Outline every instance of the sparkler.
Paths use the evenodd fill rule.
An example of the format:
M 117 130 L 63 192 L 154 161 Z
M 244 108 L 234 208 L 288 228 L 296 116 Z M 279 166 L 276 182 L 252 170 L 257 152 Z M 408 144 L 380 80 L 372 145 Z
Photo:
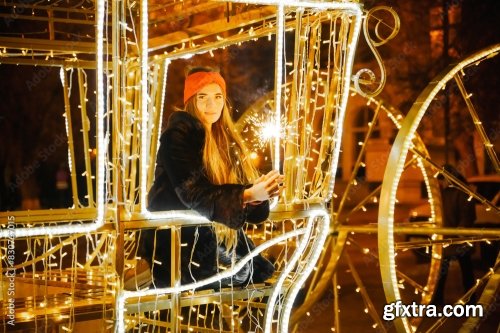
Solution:
M 267 161 L 270 153 L 273 159 L 274 141 L 277 137 L 283 140 L 286 135 L 286 120 L 283 115 L 281 118 L 279 127 L 274 120 L 274 112 L 273 112 L 266 108 L 265 112 L 256 112 L 245 118 L 243 128 L 242 135 L 248 148 L 251 152 L 250 154 L 255 157 L 264 156 L 264 160 Z

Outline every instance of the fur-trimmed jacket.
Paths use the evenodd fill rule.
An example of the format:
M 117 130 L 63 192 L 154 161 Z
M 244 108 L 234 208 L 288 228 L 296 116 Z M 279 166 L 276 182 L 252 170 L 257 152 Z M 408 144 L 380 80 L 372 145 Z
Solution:
M 236 261 L 250 252 L 255 246 L 242 229 L 245 222 L 258 223 L 266 220 L 269 214 L 269 202 L 265 201 L 258 205 L 243 205 L 243 191 L 251 185 L 239 184 L 214 185 L 209 181 L 204 172 L 202 158 L 205 136 L 205 131 L 201 122 L 187 112 L 174 112 L 170 117 L 165 132 L 161 135 L 155 174 L 155 181 L 148 195 L 148 207 L 150 211 L 177 210 L 194 210 L 211 221 L 216 221 L 238 231 L 238 242 L 236 248 Z M 181 232 L 181 282 L 186 284 L 210 277 L 217 273 L 220 266 L 227 267 L 231 265 L 231 257 L 222 245 L 218 245 L 212 228 L 208 226 L 200 227 L 182 227 Z M 154 283 L 158 287 L 170 286 L 170 261 L 171 253 L 170 230 L 154 230 L 150 229 L 141 231 L 138 254 L 141 258 L 146 259 L 153 268 Z M 262 282 L 269 278 L 274 271 L 274 265 L 260 255 L 256 257 L 233 277 L 207 287 L 211 288 Z

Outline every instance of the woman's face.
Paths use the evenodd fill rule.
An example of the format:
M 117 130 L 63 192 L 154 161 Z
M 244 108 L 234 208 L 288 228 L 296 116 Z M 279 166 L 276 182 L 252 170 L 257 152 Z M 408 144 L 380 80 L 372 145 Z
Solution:
M 225 102 L 221 87 L 215 83 L 210 83 L 198 91 L 196 95 L 196 105 L 200 119 L 203 123 L 209 127 L 219 119 L 221 115 Z

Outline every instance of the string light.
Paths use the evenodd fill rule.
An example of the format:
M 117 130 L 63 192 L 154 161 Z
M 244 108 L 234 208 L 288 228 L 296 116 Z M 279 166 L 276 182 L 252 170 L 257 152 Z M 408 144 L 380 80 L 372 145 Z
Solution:
M 141 120 L 142 118 L 141 127 L 141 151 L 143 152 L 141 162 L 141 188 L 140 209 L 142 213 L 146 210 L 147 178 L 148 161 L 147 156 L 149 156 L 148 151 L 149 134 L 148 127 L 149 114 L 148 107 L 148 99 L 149 95 L 148 90 L 148 71 L 149 67 L 148 58 L 148 44 L 149 40 L 148 35 L 148 1 L 143 0 L 141 3 L 140 15 L 141 33 L 140 56 L 141 84 Z

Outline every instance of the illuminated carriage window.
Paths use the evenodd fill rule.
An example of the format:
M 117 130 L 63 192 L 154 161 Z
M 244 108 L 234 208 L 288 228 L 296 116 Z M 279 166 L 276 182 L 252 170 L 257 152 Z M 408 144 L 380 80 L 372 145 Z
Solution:
M 103 36 L 104 2 L 99 0 L 95 8 L 97 29 L 92 28 L 85 37 L 95 41 L 97 46 L 95 54 L 91 54 L 87 60 L 93 64 L 80 67 L 66 67 L 68 52 L 47 52 L 45 62 L 39 58 L 43 53 L 36 53 L 35 58 L 26 61 L 21 57 L 27 55 L 26 48 L 9 50 L 13 56 L 19 56 L 21 64 L 33 66 L 31 71 L 25 67 L 10 71 L 9 75 L 25 82 L 18 86 L 25 91 L 16 91 L 18 107 L 12 108 L 11 124 L 20 124 L 3 133 L 8 139 L 1 141 L 8 143 L 8 148 L 13 150 L 10 159 L 8 188 L 10 201 L 7 205 L 2 205 L 0 215 L 0 237 L 6 237 L 9 232 L 6 227 L 8 222 L 15 224 L 14 237 L 20 237 L 42 235 L 59 235 L 88 232 L 98 229 L 104 222 L 105 182 L 104 175 L 106 150 L 104 121 L 105 113 L 104 97 L 103 50 Z M 76 52 L 71 60 L 78 61 Z M 75 41 L 67 41 L 69 45 L 74 46 Z M 53 57 L 52 61 L 46 61 Z
M 158 119 L 158 124 L 149 123 L 150 131 L 155 132 L 153 137 L 147 136 L 148 145 L 157 145 L 155 150 L 149 150 L 149 155 L 144 154 L 141 158 L 143 163 L 142 172 L 149 173 L 141 175 L 146 179 L 147 187 L 142 187 L 139 191 L 144 199 L 154 179 L 151 172 L 155 167 L 156 156 L 159 145 L 158 140 L 165 128 L 169 118 L 174 112 L 182 112 L 183 105 L 184 71 L 187 66 L 207 66 L 219 69 L 226 82 L 228 100 L 231 107 L 233 120 L 248 150 L 246 154 L 260 174 L 265 174 L 274 168 L 278 168 L 282 161 L 274 162 L 275 155 L 276 137 L 281 140 L 279 127 L 274 124 L 276 111 L 273 104 L 274 76 L 275 69 L 273 62 L 254 64 L 252 62 L 256 52 L 266 52 L 272 59 L 275 51 L 275 38 L 267 34 L 261 38 L 254 40 L 204 52 L 179 59 L 167 59 L 168 63 L 166 69 L 163 104 L 161 109 L 149 110 L 148 119 Z M 205 224 L 210 221 L 200 217 L 196 217 L 196 213 L 191 211 L 160 211 L 152 212 L 146 211 L 145 216 L 152 219 L 166 218 L 175 223 L 175 218 L 195 217 L 192 223 L 198 223 Z M 228 153 L 233 156 L 239 152 L 235 150 Z M 279 149 L 278 153 L 282 153 L 280 142 L 278 142 Z M 133 252 L 130 257 L 135 257 Z M 165 60 L 161 59 L 160 64 Z M 259 227 L 261 230 L 266 227 Z M 146 206 L 143 202 L 141 206 Z

